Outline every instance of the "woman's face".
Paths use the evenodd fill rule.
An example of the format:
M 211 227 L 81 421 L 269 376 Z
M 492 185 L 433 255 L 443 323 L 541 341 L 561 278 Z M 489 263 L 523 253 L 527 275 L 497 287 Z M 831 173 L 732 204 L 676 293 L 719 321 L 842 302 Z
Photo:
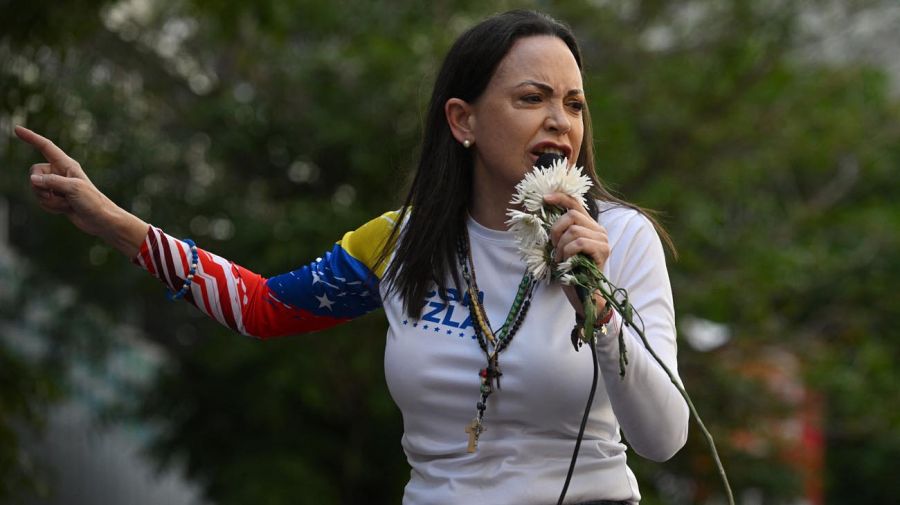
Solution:
M 572 162 L 578 158 L 582 144 L 584 129 L 582 114 L 585 102 L 581 73 L 572 52 L 561 39 L 553 36 L 532 36 L 517 40 L 499 65 L 482 95 L 472 105 L 470 124 L 474 139 L 474 157 L 477 181 L 481 184 L 489 184 L 496 189 L 511 188 L 531 169 L 540 154 L 550 152 L 564 155 Z

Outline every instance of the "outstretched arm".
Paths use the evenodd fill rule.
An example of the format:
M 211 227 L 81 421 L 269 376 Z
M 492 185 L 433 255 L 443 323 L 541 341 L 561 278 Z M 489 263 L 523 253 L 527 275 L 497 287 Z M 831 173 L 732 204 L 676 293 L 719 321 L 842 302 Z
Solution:
M 380 249 L 394 224 L 393 212 L 386 214 L 349 233 L 323 257 L 296 270 L 267 279 L 212 253 L 198 249 L 196 267 L 189 245 L 162 232 L 116 205 L 93 185 L 79 164 L 48 139 L 19 125 L 15 130 L 17 136 L 40 151 L 47 162 L 31 166 L 31 186 L 42 208 L 51 213 L 63 214 L 79 229 L 104 240 L 163 282 L 173 292 L 183 291 L 184 298 L 221 323 L 241 333 L 262 338 L 320 330 L 361 315 L 380 306 L 379 279 L 383 267 L 378 261 Z
M 267 279 L 219 256 L 198 248 L 196 266 L 192 265 L 193 255 L 189 243 L 172 237 L 152 226 L 133 261 L 163 282 L 173 294 L 186 287 L 183 298 L 222 324 L 246 335 L 264 338 L 321 330 L 362 315 L 381 306 L 379 279 L 382 269 L 377 263 L 380 248 L 394 224 L 394 213 L 388 213 L 347 234 L 328 252 L 306 266 Z

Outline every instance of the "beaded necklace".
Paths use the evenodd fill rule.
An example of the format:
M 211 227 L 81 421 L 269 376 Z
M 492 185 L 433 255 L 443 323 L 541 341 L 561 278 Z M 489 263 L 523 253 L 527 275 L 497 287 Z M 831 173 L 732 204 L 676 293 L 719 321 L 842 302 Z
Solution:
M 495 383 L 499 391 L 501 373 L 499 362 L 499 355 L 510 343 L 520 326 L 530 306 L 532 294 L 536 283 L 532 275 L 526 271 L 519 284 L 516 296 L 511 306 L 504 323 L 497 331 L 492 330 L 488 316 L 479 298 L 475 270 L 468 238 L 468 232 L 464 231 L 459 240 L 457 249 L 458 257 L 468 294 L 470 315 L 477 340 L 487 360 L 487 366 L 479 371 L 480 382 L 480 398 L 476 405 L 477 415 L 465 429 L 469 436 L 468 453 L 476 452 L 479 435 L 484 431 L 483 420 L 487 399 L 493 392 Z

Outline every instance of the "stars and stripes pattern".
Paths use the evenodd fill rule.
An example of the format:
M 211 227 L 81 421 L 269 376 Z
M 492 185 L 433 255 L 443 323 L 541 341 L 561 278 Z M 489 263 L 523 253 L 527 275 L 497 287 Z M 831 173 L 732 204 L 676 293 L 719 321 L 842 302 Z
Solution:
M 325 255 L 302 267 L 267 279 L 241 266 L 198 247 L 198 267 L 188 291 L 184 298 L 210 317 L 243 334 L 259 338 L 265 338 L 321 330 L 362 315 L 381 306 L 379 286 L 387 261 L 378 261 L 386 240 L 396 222 L 396 212 L 389 212 L 348 233 Z M 151 226 L 133 262 L 153 275 L 174 291 L 181 289 L 189 272 L 190 248 L 186 243 L 164 233 L 161 229 Z

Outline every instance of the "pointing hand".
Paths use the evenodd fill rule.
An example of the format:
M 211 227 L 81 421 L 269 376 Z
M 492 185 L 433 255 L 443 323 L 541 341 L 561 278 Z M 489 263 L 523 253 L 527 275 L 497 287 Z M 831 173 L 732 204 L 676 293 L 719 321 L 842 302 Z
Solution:
M 15 133 L 20 139 L 36 148 L 47 161 L 33 165 L 30 170 L 30 184 L 41 208 L 50 213 L 63 214 L 77 227 L 87 233 L 102 238 L 128 255 L 134 254 L 147 229 L 146 224 L 120 208 L 94 186 L 78 162 L 70 157 L 50 140 L 24 127 L 16 126 Z

